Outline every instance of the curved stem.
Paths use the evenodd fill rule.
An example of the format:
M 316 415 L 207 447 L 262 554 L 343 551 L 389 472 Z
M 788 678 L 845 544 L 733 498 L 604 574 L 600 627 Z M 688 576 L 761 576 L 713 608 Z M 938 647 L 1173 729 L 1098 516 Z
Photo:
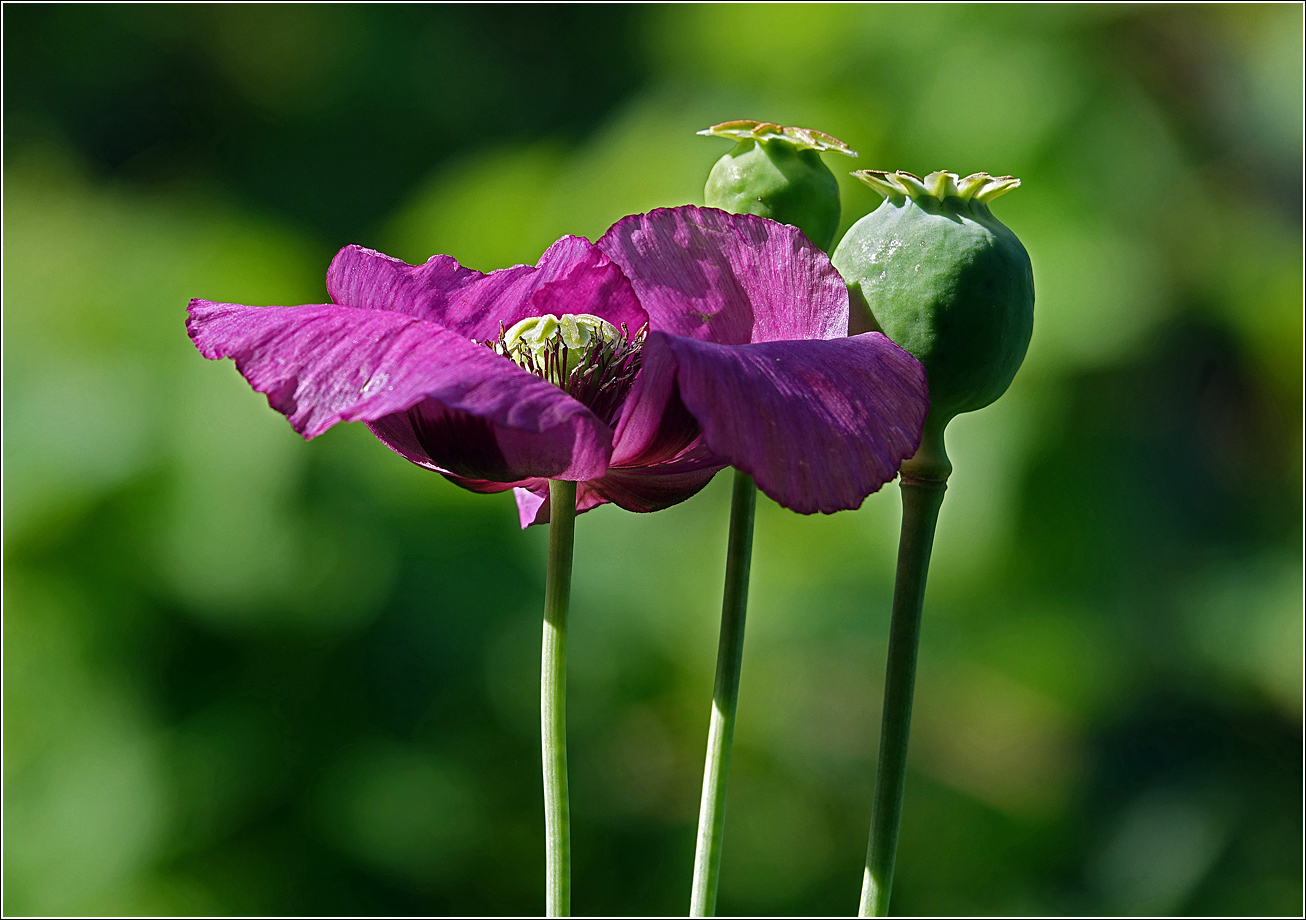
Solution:
M 726 796 L 741 667 L 755 514 L 756 489 L 752 476 L 735 470 L 720 637 L 697 838 L 690 911 L 692 917 L 714 916 L 720 869 Z
M 541 716 L 546 855 L 546 914 L 550 917 L 565 917 L 570 915 L 570 824 L 567 773 L 565 709 L 566 679 L 566 634 L 573 558 L 576 482 L 550 481 L 550 521 L 541 662 Z
M 870 835 L 858 916 L 887 916 L 893 876 L 905 780 L 908 743 L 923 600 L 936 523 L 951 467 L 943 447 L 942 427 L 927 426 L 919 452 L 903 466 L 900 484 L 904 504 L 892 612 L 878 763 L 873 799 Z

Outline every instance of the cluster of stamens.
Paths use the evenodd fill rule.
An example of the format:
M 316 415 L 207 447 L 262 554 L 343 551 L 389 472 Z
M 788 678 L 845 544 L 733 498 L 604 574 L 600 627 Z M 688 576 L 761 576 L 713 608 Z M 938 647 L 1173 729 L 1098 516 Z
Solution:
M 498 338 L 483 343 L 496 353 L 511 360 L 523 369 L 555 385 L 588 408 L 607 424 L 613 425 L 640 369 L 642 347 L 647 334 L 647 323 L 632 335 L 625 323 L 618 328 L 602 319 L 586 314 L 565 314 L 561 317 L 551 315 L 528 318 L 506 330 L 501 322 Z

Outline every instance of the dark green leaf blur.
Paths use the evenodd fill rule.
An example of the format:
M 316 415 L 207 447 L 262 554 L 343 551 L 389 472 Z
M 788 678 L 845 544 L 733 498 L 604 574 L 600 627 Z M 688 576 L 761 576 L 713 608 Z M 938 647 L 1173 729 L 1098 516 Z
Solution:
M 693 132 L 735 117 L 814 127 L 848 141 L 862 157 L 827 156 L 844 190 L 841 232 L 880 200 L 845 173 L 856 168 L 1015 173 L 1024 185 L 993 205 L 1030 251 L 1038 291 L 1033 344 L 1009 393 L 949 428 L 954 471 L 940 523 L 927 600 L 894 912 L 918 914 L 1285 914 L 1302 911 L 1302 8 L 1285 6 L 312 6 L 5 5 L 4 12 L 4 772 L 5 914 L 532 914 L 544 909 L 537 672 L 546 532 L 519 532 L 511 497 L 468 494 L 390 453 L 357 424 L 304 443 L 228 363 L 203 361 L 182 328 L 188 298 L 282 305 L 324 301 L 324 269 L 339 246 L 356 242 L 416 262 L 443 251 L 480 270 L 532 261 L 561 233 L 596 236 L 623 214 L 702 200 L 703 180 L 728 143 Z M 720 898 L 722 914 L 853 914 L 868 825 L 899 508 L 894 484 L 851 513 L 801 518 L 761 499 Z M 569 714 L 577 914 L 678 914 L 686 911 L 724 564 L 729 476 L 657 516 L 602 508 L 577 520 Z

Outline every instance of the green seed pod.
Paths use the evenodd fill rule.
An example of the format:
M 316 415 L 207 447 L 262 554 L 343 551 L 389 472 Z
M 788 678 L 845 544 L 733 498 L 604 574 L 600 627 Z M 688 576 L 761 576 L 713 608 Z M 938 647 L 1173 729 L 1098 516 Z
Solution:
M 705 187 L 705 205 L 735 213 L 753 214 L 798 227 L 810 240 L 824 251 L 828 251 L 839 223 L 840 205 L 838 184 L 834 176 L 821 160 L 820 151 L 833 150 L 854 157 L 858 154 L 837 138 L 814 130 L 753 121 L 730 121 L 697 133 L 736 139 L 738 145 L 714 164 Z
M 880 207 L 850 228 L 831 258 L 848 285 L 853 313 L 861 312 L 866 328 L 877 328 L 923 363 L 927 370 L 931 407 L 926 433 L 937 433 L 942 455 L 942 430 L 955 415 L 988 406 L 1006 391 L 1024 358 L 1032 333 L 1034 297 L 1032 269 L 1028 253 L 1014 234 L 992 214 L 987 203 L 1020 184 L 1018 179 L 981 173 L 962 178 L 941 170 L 922 179 L 902 171 L 892 173 L 864 170 L 852 174 L 886 197 Z

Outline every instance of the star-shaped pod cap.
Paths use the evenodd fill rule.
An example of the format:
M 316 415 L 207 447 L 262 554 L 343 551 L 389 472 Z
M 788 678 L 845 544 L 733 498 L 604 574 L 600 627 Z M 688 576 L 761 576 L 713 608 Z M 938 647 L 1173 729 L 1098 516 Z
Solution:
M 961 179 L 957 174 L 942 170 L 935 171 L 922 178 L 903 170 L 891 172 L 875 170 L 859 170 L 850 173 L 883 196 L 890 197 L 907 197 L 915 200 L 932 197 L 940 201 L 953 197 L 966 201 L 976 201 L 986 203 L 1019 186 L 1020 180 L 1011 176 L 992 176 L 985 172 L 975 173 Z
M 832 150 L 856 158 L 858 153 L 851 149 L 846 143 L 831 135 L 814 129 L 790 126 L 752 120 L 736 120 L 722 123 L 697 132 L 699 135 L 724 137 L 739 140 L 765 141 L 778 140 L 786 141 L 800 149 L 810 149 L 820 151 Z

